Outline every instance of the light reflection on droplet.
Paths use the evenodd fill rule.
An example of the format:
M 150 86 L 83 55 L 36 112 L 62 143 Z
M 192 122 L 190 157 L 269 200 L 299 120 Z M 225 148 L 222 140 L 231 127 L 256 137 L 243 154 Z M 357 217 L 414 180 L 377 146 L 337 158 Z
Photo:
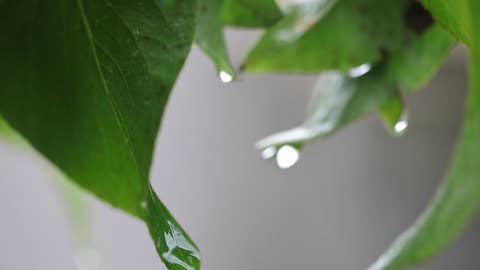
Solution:
M 278 151 L 276 157 L 276 162 L 278 167 L 282 169 L 286 169 L 291 167 L 295 164 L 296 164 L 300 157 L 300 155 L 299 151 L 295 148 L 289 145 L 283 145 Z
M 100 266 L 100 258 L 96 250 L 92 248 L 82 248 L 77 251 L 75 258 L 75 264 L 78 270 L 98 270 Z
M 408 121 L 405 119 L 403 119 L 399 121 L 394 125 L 394 132 L 397 134 L 403 134 L 406 130 L 408 126 Z
M 363 64 L 361 65 L 351 69 L 348 71 L 348 75 L 353 78 L 356 78 L 364 75 L 370 71 L 372 67 L 371 66 L 370 64 Z
M 263 159 L 270 159 L 274 157 L 277 152 L 276 146 L 275 148 L 273 145 L 262 150 L 261 155 Z
M 404 110 L 401 114 L 398 120 L 393 127 L 393 131 L 395 135 L 399 136 L 404 134 L 405 133 L 407 129 L 409 124 L 408 119 L 408 111 Z
M 219 74 L 219 76 L 222 82 L 224 83 L 228 83 L 232 81 L 233 80 L 233 76 L 228 73 L 224 71 L 221 71 Z

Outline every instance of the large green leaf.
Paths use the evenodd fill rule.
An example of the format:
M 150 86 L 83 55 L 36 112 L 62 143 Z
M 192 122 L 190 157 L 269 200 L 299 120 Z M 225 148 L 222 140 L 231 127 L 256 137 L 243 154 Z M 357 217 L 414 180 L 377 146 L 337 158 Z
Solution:
M 480 175 L 477 170 L 480 163 L 480 156 L 477 151 L 480 147 L 480 37 L 480 33 L 475 33 L 472 39 L 471 48 L 470 75 L 471 80 L 469 93 L 467 97 L 465 117 L 463 128 L 453 161 L 446 177 L 435 196 L 431 204 L 412 226 L 400 236 L 369 270 L 390 270 L 401 269 L 426 260 L 438 252 L 460 233 L 476 212 L 480 203 Z M 467 20 L 472 20 L 467 28 L 480 29 L 480 18 L 473 12 L 480 9 L 480 2 L 475 0 L 462 0 L 454 3 L 465 6 L 470 13 L 465 15 Z
M 222 9 L 222 19 L 225 24 L 238 27 L 263 27 L 270 26 L 276 23 L 283 15 L 273 0 L 223 0 L 224 2 Z
M 189 51 L 193 39 L 196 8 L 195 0 L 173 1 L 85 0 L 60 1 L 22 0 L 2 0 L 0 4 L 0 28 L 3 36 L 0 45 L 0 114 L 41 153 L 73 180 L 105 201 L 144 220 L 148 226 L 158 252 L 160 256 L 170 270 L 199 269 L 200 262 L 197 248 L 154 193 L 149 184 L 149 173 L 155 139 L 170 91 Z
M 246 71 L 251 72 L 317 72 L 331 69 L 346 70 L 365 63 L 374 64 L 382 60 L 383 54 L 395 51 L 403 47 L 414 35 L 414 31 L 407 27 L 404 15 L 412 2 L 408 0 L 391 1 L 377 0 L 342 0 L 337 3 L 326 16 L 317 23 L 299 39 L 290 39 L 284 35 L 284 24 L 291 24 L 289 17 L 266 32 L 253 50 L 248 55 L 243 66 Z
M 225 44 L 223 30 L 223 24 L 220 17 L 220 14 L 223 1 L 221 0 L 198 0 L 198 5 L 197 26 L 195 38 L 196 44 L 212 59 L 215 64 L 216 68 L 221 80 L 224 82 L 231 82 L 236 76 L 235 71 L 230 62 Z

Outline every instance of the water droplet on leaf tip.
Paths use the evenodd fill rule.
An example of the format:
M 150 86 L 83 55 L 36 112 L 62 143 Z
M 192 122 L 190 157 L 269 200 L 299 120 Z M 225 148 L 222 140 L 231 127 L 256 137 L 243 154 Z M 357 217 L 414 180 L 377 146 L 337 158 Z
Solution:
M 372 67 L 371 66 L 370 64 L 363 64 L 359 66 L 353 68 L 348 71 L 348 75 L 352 78 L 356 78 L 364 75 L 370 71 Z
M 261 155 L 263 159 L 270 159 L 274 157 L 277 152 L 276 146 L 275 148 L 273 145 L 262 150 Z
M 403 134 L 406 130 L 408 126 L 408 121 L 405 119 L 400 119 L 394 126 L 394 132 L 399 135 Z
M 300 157 L 300 153 L 299 150 L 289 145 L 283 145 L 278 151 L 276 155 L 276 162 L 278 167 L 282 169 L 286 169 L 291 167 L 297 163 Z
M 224 83 L 228 83 L 232 81 L 233 80 L 233 76 L 228 73 L 224 71 L 221 71 L 219 74 L 219 76 L 222 82 Z

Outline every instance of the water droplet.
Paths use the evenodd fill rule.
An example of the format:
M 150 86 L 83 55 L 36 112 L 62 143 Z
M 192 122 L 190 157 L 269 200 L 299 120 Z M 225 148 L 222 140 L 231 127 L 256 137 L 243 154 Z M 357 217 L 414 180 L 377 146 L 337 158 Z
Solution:
M 403 135 L 407 129 L 409 124 L 408 122 L 408 118 L 406 113 L 402 113 L 402 115 L 395 125 L 394 124 L 393 131 L 394 131 L 396 135 Z
M 77 253 L 75 257 L 75 264 L 78 270 L 95 270 L 99 269 L 100 265 L 100 258 L 96 250 L 92 248 L 82 248 L 77 251 Z
M 286 169 L 291 167 L 296 164 L 300 157 L 300 152 L 295 148 L 289 145 L 283 145 L 278 151 L 276 155 L 276 162 L 278 167 L 282 169 Z
M 222 82 L 224 83 L 228 83 L 232 81 L 233 80 L 233 76 L 228 73 L 224 71 L 221 71 L 219 74 L 219 76 Z
M 372 67 L 371 66 L 370 64 L 363 64 L 359 66 L 353 68 L 348 71 L 348 75 L 352 78 L 356 78 L 364 75 L 370 71 Z
M 274 157 L 276 155 L 277 151 L 276 147 L 272 146 L 271 146 L 262 150 L 261 155 L 263 159 L 270 159 Z

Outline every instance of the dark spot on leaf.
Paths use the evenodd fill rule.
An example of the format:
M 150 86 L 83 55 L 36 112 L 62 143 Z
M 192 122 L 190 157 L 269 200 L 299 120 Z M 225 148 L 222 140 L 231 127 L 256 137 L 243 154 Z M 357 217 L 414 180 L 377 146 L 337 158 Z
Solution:
M 433 22 L 433 18 L 429 12 L 417 0 L 413 0 L 406 10 L 405 15 L 405 20 L 408 27 L 417 33 L 421 33 L 427 29 Z

